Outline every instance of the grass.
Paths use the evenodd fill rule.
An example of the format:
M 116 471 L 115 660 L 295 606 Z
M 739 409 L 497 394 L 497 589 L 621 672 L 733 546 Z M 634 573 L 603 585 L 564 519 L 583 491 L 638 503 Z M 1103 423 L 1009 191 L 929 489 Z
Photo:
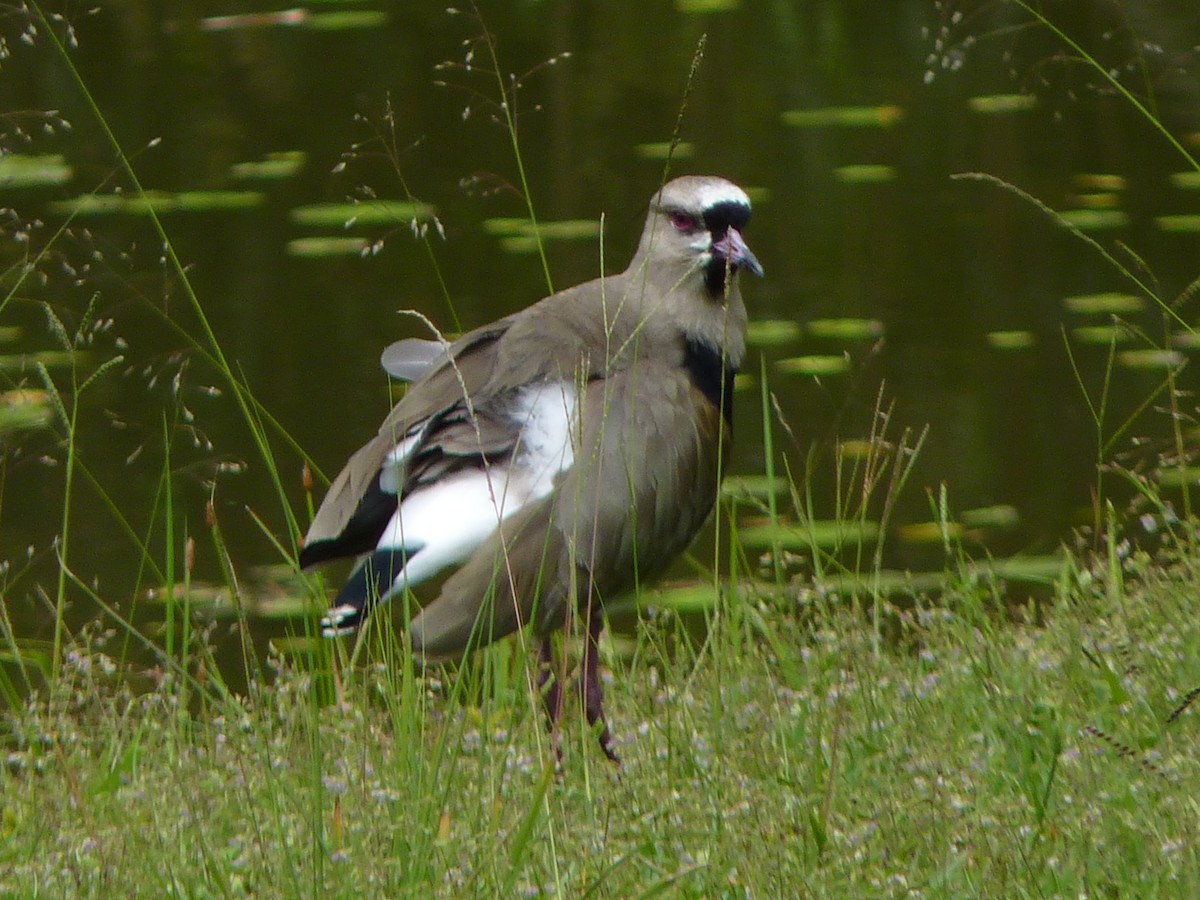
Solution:
M 208 540 L 238 610 L 242 589 L 211 498 L 206 535 L 182 528 L 175 474 L 190 413 L 175 394 L 156 427 L 162 475 L 144 525 L 128 510 L 109 509 L 143 584 L 163 585 L 165 632 L 151 636 L 74 571 L 73 506 L 81 497 L 114 506 L 87 465 L 78 420 L 122 358 L 91 361 L 101 316 L 91 308 L 71 328 L 47 307 L 49 332 L 70 363 L 63 375 L 41 360 L 36 381 L 62 445 L 65 492 L 54 582 L 40 594 L 54 614 L 54 639 L 39 643 L 15 636 L 0 605 L 0 690 L 7 702 L 0 773 L 0 894 L 24 896 L 823 896 L 1199 896 L 1194 693 L 1200 682 L 1200 625 L 1192 611 L 1200 579 L 1194 520 L 1174 521 L 1164 549 L 1153 557 L 1129 547 L 1098 483 L 1093 552 L 1066 557 L 1034 600 L 1004 583 L 1004 567 L 973 565 L 961 548 L 944 490 L 930 502 L 946 556 L 946 572 L 885 597 L 882 546 L 925 433 L 886 434 L 890 413 L 881 392 L 870 439 L 827 460 L 811 452 L 800 467 L 775 448 L 792 436 L 760 371 L 766 489 L 726 507 L 730 540 L 696 568 L 734 573 L 706 577 L 716 601 L 699 636 L 671 609 L 646 616 L 632 641 L 608 641 L 607 709 L 624 763 L 618 771 L 603 758 L 577 710 L 566 716 L 565 757 L 558 772 L 521 642 L 489 648 L 456 668 L 419 673 L 387 627 L 373 627 L 348 664 L 305 623 L 288 653 L 259 656 L 240 627 L 248 689 L 234 693 L 213 660 L 216 625 L 198 622 L 199 586 L 191 581 L 196 542 Z M 158 215 L 163 211 L 105 127 L 137 210 L 151 218 L 195 326 L 176 334 L 219 377 L 261 456 L 261 472 L 276 485 L 284 531 L 297 535 L 302 518 L 288 503 L 274 446 L 304 457 L 253 396 L 219 345 Z M 836 471 L 836 519 L 861 531 L 880 521 L 878 542 L 836 537 L 837 550 L 814 550 L 809 579 L 789 556 L 780 528 L 815 537 L 820 522 L 809 482 L 828 461 Z M 536 215 L 518 141 L 518 79 L 506 80 L 486 28 L 465 62 L 478 50 L 500 100 L 483 103 L 508 134 L 536 248 L 554 231 Z M 1111 366 L 1103 386 L 1081 389 L 1097 431 L 1097 462 L 1106 463 L 1131 423 L 1113 423 L 1107 405 Z M 738 504 L 757 504 L 772 552 L 756 565 L 733 516 Z M 1159 481 L 1107 466 L 1110 481 L 1129 481 L 1150 510 L 1170 522 Z M 103 618 L 72 634 L 62 614 L 69 598 L 91 601 Z M 1169 326 L 1175 310 L 1090 238 L 1083 239 L 1161 307 Z M 8 273 L 0 311 L 19 299 L 36 261 Z M 892 124 L 872 109 L 852 115 L 792 124 Z M 129 671 L 130 644 L 152 655 L 153 669 Z M 974 173 L 1058 217 L 1041 202 L 991 177 Z M 40 31 L 71 66 L 50 19 Z M 1181 425 L 1174 438 L 1179 467 L 1190 457 Z M 761 575 L 762 598 L 741 588 L 750 572 Z M 385 127 L 378 142 L 393 159 L 398 142 Z M 1179 396 L 1169 374 L 1162 390 L 1173 405 Z M 683 151 L 678 127 L 664 155 Z M 436 270 L 434 245 L 413 219 Z M 401 195 L 415 202 L 396 165 Z M 282 560 L 294 550 L 273 537 Z
M 954 584 L 939 601 L 888 614 L 895 639 L 884 653 L 873 654 L 866 619 L 848 603 L 812 603 L 799 618 L 771 618 L 777 655 L 723 627 L 685 663 L 661 655 L 670 620 L 643 629 L 634 662 L 614 664 L 608 702 L 625 765 L 613 770 L 571 716 L 563 772 L 556 778 L 535 701 L 519 684 L 478 704 L 448 701 L 449 682 L 376 665 L 334 705 L 318 705 L 312 675 L 290 668 L 241 697 L 207 697 L 190 716 L 180 709 L 181 677 L 170 673 L 142 692 L 117 677 L 96 630 L 69 654 L 58 682 L 12 717 L 14 739 L 1 772 L 0 892 L 58 895 L 402 895 L 723 896 L 880 896 L 916 891 L 935 896 L 1195 896 L 1200 887 L 1195 708 L 1166 724 L 1181 697 L 1200 683 L 1200 625 L 1191 609 L 1200 585 L 1200 565 L 1189 552 L 1157 560 L 1117 551 L 1116 564 L 1102 556 L 1094 569 L 1066 564 L 1053 598 L 1008 614 L 986 588 Z

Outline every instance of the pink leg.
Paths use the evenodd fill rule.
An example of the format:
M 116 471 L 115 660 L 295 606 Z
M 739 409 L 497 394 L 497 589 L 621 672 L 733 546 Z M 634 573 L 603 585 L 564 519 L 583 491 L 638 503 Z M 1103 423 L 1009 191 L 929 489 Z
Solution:
M 590 726 L 600 725 L 598 739 L 604 753 L 613 762 L 619 765 L 620 759 L 612 747 L 612 737 L 606 722 L 603 710 L 603 693 L 599 678 L 598 663 L 598 639 L 603 626 L 603 618 L 598 606 L 592 606 L 588 612 L 588 622 L 587 639 L 585 644 L 581 688 L 587 721 Z
M 542 697 L 547 720 L 547 726 L 550 733 L 556 756 L 561 765 L 562 751 L 559 736 L 559 722 L 562 711 L 562 688 L 559 673 L 555 672 L 551 636 L 545 636 L 539 646 L 537 688 Z

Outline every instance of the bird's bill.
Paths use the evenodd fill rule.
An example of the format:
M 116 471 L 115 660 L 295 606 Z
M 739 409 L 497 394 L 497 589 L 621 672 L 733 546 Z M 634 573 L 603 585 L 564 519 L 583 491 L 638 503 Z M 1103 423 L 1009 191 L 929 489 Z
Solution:
M 728 227 L 724 236 L 713 245 L 713 249 L 729 262 L 735 268 L 743 268 L 760 277 L 764 275 L 763 268 L 746 243 L 740 232 L 736 228 Z

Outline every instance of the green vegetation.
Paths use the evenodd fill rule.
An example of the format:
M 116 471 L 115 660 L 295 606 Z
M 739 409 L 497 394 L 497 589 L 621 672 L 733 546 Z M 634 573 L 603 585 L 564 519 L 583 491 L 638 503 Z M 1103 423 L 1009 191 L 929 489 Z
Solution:
M 300 172 L 307 161 L 307 155 L 302 151 L 279 151 L 266 154 L 261 160 L 246 161 L 233 164 L 230 170 L 231 177 L 236 180 L 258 180 L 269 181 L 294 177 Z
M 893 181 L 898 176 L 893 166 L 874 164 L 852 164 L 837 167 L 834 172 L 835 177 L 840 181 L 847 184 L 878 184 Z
M 624 766 L 612 770 L 571 716 L 562 775 L 557 776 L 525 669 L 479 667 L 496 690 L 478 703 L 455 699 L 452 680 L 413 678 L 403 665 L 373 665 L 349 683 L 335 705 L 320 704 L 315 674 L 284 667 L 270 688 L 257 683 L 246 697 L 224 697 L 171 669 L 151 688 L 134 688 L 115 674 L 103 634 L 83 634 L 53 686 L 13 716 L 6 765 L 0 772 L 0 892 L 36 885 L 48 895 L 489 895 L 534 894 L 637 896 L 665 889 L 687 896 L 779 896 L 781 891 L 845 897 L 924 891 L 940 896 L 1193 896 L 1200 890 L 1199 827 L 1190 787 L 1198 776 L 1194 708 L 1167 720 L 1200 680 L 1200 625 L 1192 610 L 1200 569 L 1189 547 L 1156 560 L 1117 548 L 1109 565 L 1065 562 L 1044 601 L 1011 606 L 992 581 L 946 578 L 944 594 L 887 613 L 891 649 L 872 653 L 868 625 L 849 598 L 798 587 L 799 615 L 781 618 L 767 607 L 724 607 L 703 645 L 665 653 L 677 619 L 657 619 L 639 634 L 630 663 L 613 660 L 609 696 Z
M 601 223 L 597 220 L 580 219 L 576 220 L 542 221 L 535 226 L 529 218 L 491 218 L 483 221 L 483 227 L 486 232 L 499 237 L 501 246 L 510 253 L 538 253 L 545 242 L 594 240 L 600 235 Z
M 850 318 L 837 318 L 835 319 L 813 319 L 806 323 L 806 331 L 811 335 L 818 338 L 831 339 L 846 342 L 869 340 L 877 340 L 884 335 L 884 324 L 877 320 Z
M 133 195 L 109 194 L 89 194 L 67 200 L 50 202 L 47 206 L 54 213 L 75 218 L 85 218 L 113 215 L 125 215 L 144 216 L 191 212 L 206 212 L 256 209 L 265 203 L 265 195 L 251 191 L 196 191 L 173 193 L 158 191 L 145 191 Z
M 290 240 L 287 245 L 289 255 L 307 258 L 324 258 L 340 256 L 359 256 L 369 252 L 371 244 L 367 239 L 353 236 L 324 236 L 320 237 L 297 238 Z
M 1193 234 L 1200 233 L 1200 214 L 1176 214 L 1156 217 L 1155 221 L 1159 228 L 1166 232 L 1174 233 Z
M 1088 315 L 1130 315 L 1145 308 L 1145 302 L 1140 296 L 1115 292 L 1106 293 L 1072 296 L 1063 298 L 1062 302 L 1065 308 L 1070 312 Z
M 848 374 L 851 370 L 851 361 L 845 354 L 812 354 L 778 360 L 774 363 L 776 371 L 786 375 L 801 375 L 819 377 L 827 377 Z
M 1086 232 L 1091 231 L 1103 231 L 1114 230 L 1126 227 L 1129 223 L 1129 217 L 1124 211 L 1117 209 L 1108 209 L 1083 207 L 1063 211 L 1060 216 L 1064 226 Z
M 973 97 L 968 100 L 968 107 L 974 112 L 982 114 L 1004 114 L 1027 111 L 1037 108 L 1038 100 L 1036 96 L 1029 94 L 999 94 Z
M 307 227 L 347 228 L 357 225 L 406 225 L 411 223 L 429 221 L 434 215 L 434 210 L 425 204 L 408 201 L 376 200 L 367 200 L 358 202 L 313 204 L 295 208 L 289 215 L 295 224 Z
M 691 158 L 695 153 L 695 146 L 688 142 L 648 142 L 638 145 L 634 148 L 637 155 L 644 159 L 662 161 L 672 158 L 679 160 Z
M 1012 330 L 990 332 L 985 336 L 989 345 L 996 349 L 1017 351 L 1031 349 L 1036 343 L 1036 337 L 1029 331 L 1016 329 Z
M 11 189 L 35 187 L 48 187 L 63 184 L 69 181 L 73 173 L 71 168 L 60 154 L 34 155 L 8 154 L 0 156 L 0 187 Z
M 783 123 L 792 127 L 807 128 L 830 127 L 859 128 L 889 128 L 898 124 L 904 117 L 904 110 L 899 107 L 891 105 L 851 107 L 836 107 L 790 110 L 782 114 Z
M 793 320 L 753 320 L 748 323 L 746 340 L 749 345 L 756 346 L 769 346 L 786 345 L 797 341 L 802 333 L 802 327 L 800 323 Z

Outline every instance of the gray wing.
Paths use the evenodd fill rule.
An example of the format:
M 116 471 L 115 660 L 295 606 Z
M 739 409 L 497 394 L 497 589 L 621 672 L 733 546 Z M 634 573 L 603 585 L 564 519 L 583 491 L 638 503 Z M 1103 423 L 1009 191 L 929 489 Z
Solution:
M 380 477 L 394 449 L 432 418 L 448 415 L 464 405 L 464 397 L 481 393 L 492 377 L 496 359 L 496 346 L 511 323 L 511 317 L 470 333 L 443 350 L 443 359 L 431 361 L 427 370 L 390 412 L 374 437 L 353 454 L 331 485 L 308 530 L 300 556 L 300 563 L 303 568 L 333 558 L 358 555 L 373 548 L 373 540 L 395 510 L 396 493 L 380 490 Z

